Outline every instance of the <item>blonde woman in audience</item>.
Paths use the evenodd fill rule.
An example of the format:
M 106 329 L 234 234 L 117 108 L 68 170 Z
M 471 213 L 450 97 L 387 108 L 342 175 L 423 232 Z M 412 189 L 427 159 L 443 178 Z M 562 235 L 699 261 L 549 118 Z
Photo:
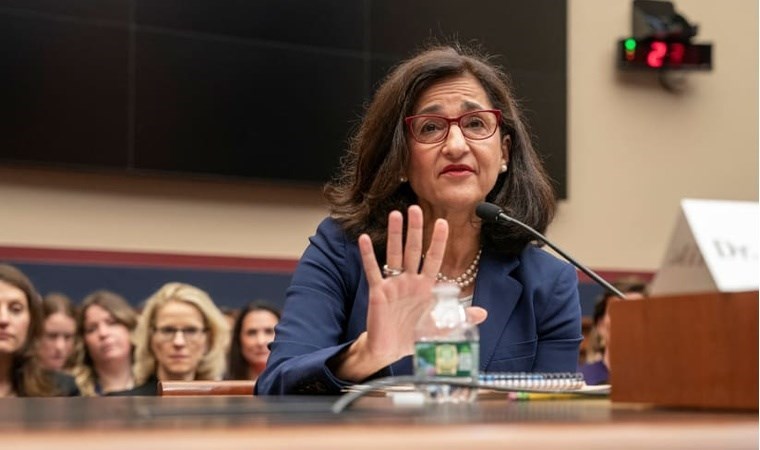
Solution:
M 137 388 L 124 392 L 123 395 L 156 395 L 158 380 L 220 380 L 225 372 L 225 352 L 229 338 L 229 329 L 226 319 L 207 293 L 191 285 L 180 283 L 168 283 L 146 301 L 134 335 L 135 351 L 134 375 Z
M 228 377 L 230 379 L 243 379 L 256 380 L 265 367 L 270 353 L 269 345 L 275 338 L 275 327 L 280 321 L 280 310 L 262 301 L 257 301 L 249 304 L 240 312 L 234 324 L 232 336 L 232 343 L 230 347 Z
M 43 316 L 43 332 L 37 346 L 37 355 L 43 368 L 56 371 L 70 371 L 75 365 L 77 358 L 77 353 L 81 351 L 81 346 L 77 334 L 76 310 L 74 306 L 68 297 L 60 293 L 50 293 L 44 297 L 42 302 Z
M 87 296 L 81 304 L 78 319 L 79 328 L 84 346 L 74 373 L 82 395 L 88 396 L 103 395 L 133 389 L 135 385 L 132 368 L 133 358 L 133 348 L 130 335 L 137 325 L 138 316 L 136 312 L 122 296 L 106 290 L 99 290 Z
M 41 299 L 28 277 L 15 267 L 5 264 L 0 264 L 0 397 L 74 396 L 80 394 L 72 377 L 60 373 L 44 369 L 36 357 L 36 342 L 41 336 L 43 324 Z

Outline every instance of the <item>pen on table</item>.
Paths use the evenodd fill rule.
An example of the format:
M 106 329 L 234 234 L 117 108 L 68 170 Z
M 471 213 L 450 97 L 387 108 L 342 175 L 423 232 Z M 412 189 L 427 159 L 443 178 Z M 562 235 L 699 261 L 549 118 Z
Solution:
M 574 393 L 566 392 L 562 393 L 540 392 L 511 392 L 507 394 L 510 400 L 519 401 L 549 400 L 563 400 L 583 398 L 584 396 Z

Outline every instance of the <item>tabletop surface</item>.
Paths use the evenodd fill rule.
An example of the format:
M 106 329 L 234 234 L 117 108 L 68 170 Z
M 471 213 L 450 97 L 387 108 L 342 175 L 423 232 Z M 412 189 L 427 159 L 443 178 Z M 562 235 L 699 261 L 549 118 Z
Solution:
M 337 397 L 205 397 L 40 398 L 0 399 L 0 429 L 3 433 L 2 442 L 13 448 L 74 448 L 81 450 L 92 448 L 153 448 L 163 444 L 188 448 L 250 448 L 252 443 L 266 444 L 266 448 L 386 448 L 390 446 L 409 447 L 462 448 L 476 442 L 479 450 L 490 448 L 545 448 L 556 444 L 568 448 L 758 448 L 758 412 L 705 411 L 665 409 L 633 404 L 613 404 L 607 399 L 531 401 L 487 400 L 467 405 L 397 406 L 387 397 L 363 398 L 338 415 L 330 410 Z

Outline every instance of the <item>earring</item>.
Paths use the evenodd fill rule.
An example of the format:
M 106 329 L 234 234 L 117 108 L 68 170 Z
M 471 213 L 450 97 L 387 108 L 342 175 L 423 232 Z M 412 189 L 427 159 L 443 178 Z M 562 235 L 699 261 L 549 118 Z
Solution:
M 507 172 L 508 168 L 508 166 L 505 162 L 505 164 L 502 164 L 500 168 L 500 173 L 504 173 Z
M 400 182 L 403 183 L 407 182 L 408 180 L 405 176 L 401 176 L 399 179 Z

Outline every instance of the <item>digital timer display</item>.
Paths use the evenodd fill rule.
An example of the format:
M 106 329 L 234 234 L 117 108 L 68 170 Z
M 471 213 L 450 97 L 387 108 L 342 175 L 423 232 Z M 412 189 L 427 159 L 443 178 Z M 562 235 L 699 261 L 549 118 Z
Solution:
M 618 41 L 618 66 L 623 69 L 642 69 L 693 70 L 712 70 L 712 44 L 693 44 L 681 41 L 669 41 L 653 39 L 639 40 L 629 38 Z

